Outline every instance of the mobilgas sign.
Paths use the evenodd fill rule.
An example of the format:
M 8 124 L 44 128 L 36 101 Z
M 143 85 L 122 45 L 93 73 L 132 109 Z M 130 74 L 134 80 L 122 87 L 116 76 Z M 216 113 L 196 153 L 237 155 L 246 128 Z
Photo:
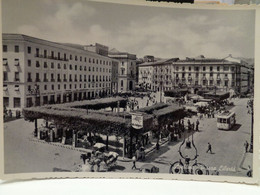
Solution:
M 135 113 L 131 113 L 132 115 L 132 127 L 136 129 L 140 129 L 143 128 L 143 116 L 140 114 Z

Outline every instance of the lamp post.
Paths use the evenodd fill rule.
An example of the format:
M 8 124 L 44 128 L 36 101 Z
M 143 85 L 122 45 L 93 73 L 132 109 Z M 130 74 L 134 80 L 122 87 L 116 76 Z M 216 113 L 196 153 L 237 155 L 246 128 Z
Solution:
M 35 88 L 31 90 L 31 94 L 35 96 L 35 106 L 37 106 L 37 98 L 40 94 L 39 85 L 36 83 L 34 87 Z M 34 136 L 37 136 L 38 134 L 37 119 L 35 119 L 35 125 Z
M 254 112 L 253 103 L 254 105 L 253 99 L 250 99 L 247 104 L 248 112 L 248 114 L 251 114 L 251 134 L 250 147 L 249 152 L 253 153 L 253 132 L 254 116 Z
M 172 162 L 169 170 L 170 175 L 171 174 L 186 174 L 205 175 L 209 175 L 209 171 L 207 166 L 202 163 L 197 162 L 198 152 L 193 139 L 193 133 L 191 136 L 191 141 L 189 137 L 186 140 L 185 135 L 183 141 L 179 148 L 179 151 L 178 151 L 181 158 L 179 161 L 175 161 L 173 164 Z M 217 172 L 216 175 L 218 174 Z

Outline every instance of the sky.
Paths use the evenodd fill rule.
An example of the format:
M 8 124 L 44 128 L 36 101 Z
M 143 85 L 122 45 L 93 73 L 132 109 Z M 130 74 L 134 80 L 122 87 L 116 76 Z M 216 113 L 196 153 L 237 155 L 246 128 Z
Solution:
M 255 12 L 251 10 L 242 11 L 232 10 L 202 10 L 152 7 L 93 2 L 89 2 L 85 0 L 2 0 L 2 27 L 3 33 L 19 33 L 47 40 L 64 43 L 73 43 L 85 45 L 97 43 L 107 45 L 110 49 L 115 48 L 120 51 L 136 54 L 139 58 L 145 55 L 154 55 L 155 57 L 166 58 L 180 57 L 180 58 L 200 56 L 223 58 L 231 54 L 237 57 L 254 58 L 254 50 Z

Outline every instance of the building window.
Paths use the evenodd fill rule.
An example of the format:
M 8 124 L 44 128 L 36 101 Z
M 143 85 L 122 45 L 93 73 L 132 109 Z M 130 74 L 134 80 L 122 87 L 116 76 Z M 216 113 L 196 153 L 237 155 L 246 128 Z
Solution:
M 15 72 L 15 81 L 20 81 L 19 74 L 19 72 Z
M 70 60 L 72 60 L 73 59 L 71 54 L 70 56 Z
M 36 82 L 40 82 L 40 77 L 39 73 L 36 73 Z
M 182 67 L 182 71 L 185 71 L 185 67 Z
M 3 52 L 7 52 L 8 50 L 8 49 L 7 45 L 3 45 Z
M 210 73 L 210 77 L 214 76 L 213 75 L 213 73 Z
M 63 68 L 64 68 L 65 71 L 67 68 L 66 64 L 65 63 Z
M 51 85 L 52 90 L 54 90 L 54 85 Z
M 40 66 L 40 65 L 39 61 L 36 61 L 36 68 L 39 68 Z
M 36 48 L 36 55 L 34 56 L 39 57 L 39 48 Z
M 123 80 L 121 80 L 121 87 L 123 87 Z
M 54 64 L 55 63 L 51 62 L 51 69 L 54 69 Z
M 211 71 L 213 71 L 213 67 L 211 65 L 210 70 Z
M 66 89 L 66 84 L 64 84 L 64 89 Z
M 31 90 L 31 85 L 28 85 L 28 92 L 32 91 Z
M 87 62 L 87 58 L 85 56 L 84 61 Z
M 4 96 L 3 101 L 5 107 L 9 107 L 9 97 L 5 97 Z
M 58 84 L 58 90 L 60 90 L 60 84 Z
M 47 50 L 44 50 L 44 58 L 47 58 Z
M 204 65 L 203 67 L 203 71 L 206 71 L 206 67 Z
M 17 45 L 15 45 L 15 53 L 18 53 L 19 51 L 19 46 Z
M 13 101 L 14 99 L 14 108 L 20 108 L 21 106 L 21 99 L 16 97 L 14 97 Z
M 225 85 L 224 83 L 225 87 L 228 87 L 228 80 L 225 80 Z
M 76 62 L 78 58 L 76 57 L 78 56 L 75 56 L 75 60 Z
M 31 67 L 31 60 L 29 60 L 27 61 L 28 67 Z
M 228 66 L 224 66 L 224 71 L 229 71 L 229 67 Z
M 28 71 L 27 82 L 32 82 L 31 73 L 29 72 Z
M 27 47 L 27 53 L 30 54 L 31 54 L 31 47 Z
M 231 67 L 231 71 L 234 72 L 235 71 L 235 67 Z
M 54 51 L 51 51 L 51 57 L 53 60 L 54 56 Z
M 80 61 L 82 61 L 82 56 L 80 56 Z
M 48 68 L 47 62 L 44 62 L 44 68 Z
M 92 62 L 95 63 L 95 59 L 93 59 Z
M 77 65 L 75 65 L 75 70 L 77 70 Z
M 61 66 L 59 62 L 58 65 L 58 69 L 61 69 Z
M 8 72 L 4 71 L 3 73 L 4 81 L 8 81 Z
M 195 72 L 196 71 L 199 71 L 199 67 L 194 67 Z
M 47 90 L 47 85 L 44 85 L 44 90 Z
M 218 65 L 217 70 L 218 71 L 220 71 L 220 67 Z

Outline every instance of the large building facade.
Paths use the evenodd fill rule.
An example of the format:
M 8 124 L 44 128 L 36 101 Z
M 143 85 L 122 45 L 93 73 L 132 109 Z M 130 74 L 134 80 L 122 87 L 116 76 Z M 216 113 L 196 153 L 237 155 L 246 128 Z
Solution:
M 200 56 L 196 58 L 187 58 L 184 60 L 177 58 L 156 61 L 154 62 L 147 62 L 139 65 L 139 84 L 151 90 L 156 91 L 166 91 L 171 90 L 175 88 L 180 88 L 186 87 L 192 90 L 195 94 L 197 90 L 204 88 L 224 91 L 228 91 L 233 90 L 238 94 L 245 93 L 249 92 L 253 87 L 253 81 L 254 73 L 253 68 L 248 67 L 247 63 L 241 60 L 234 58 L 230 56 L 224 59 L 219 59 L 205 58 L 204 56 Z
M 136 55 L 127 53 L 125 52 L 120 52 L 114 49 L 112 49 L 111 51 L 110 49 L 108 56 L 119 61 L 118 68 L 118 92 L 127 92 L 132 91 L 135 89 L 136 79 Z
M 104 53 L 105 47 L 101 45 L 96 45 L 97 52 L 93 51 L 89 51 L 89 47 L 86 48 L 77 46 L 77 47 L 67 44 L 61 44 L 19 34 L 3 34 L 3 92 L 4 104 L 7 109 L 13 110 L 20 110 L 24 107 L 37 106 L 47 104 L 68 102 L 69 101 L 75 101 L 105 96 L 111 94 L 112 86 L 112 61 L 116 61 L 107 56 L 108 51 Z

